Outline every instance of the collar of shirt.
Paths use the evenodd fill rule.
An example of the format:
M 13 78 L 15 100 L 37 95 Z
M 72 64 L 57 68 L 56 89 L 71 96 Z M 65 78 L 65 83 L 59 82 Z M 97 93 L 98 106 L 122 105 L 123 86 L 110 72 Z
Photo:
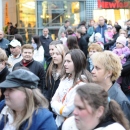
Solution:
M 42 35 L 46 38 L 50 37 L 49 36 L 49 35 L 46 36 Z

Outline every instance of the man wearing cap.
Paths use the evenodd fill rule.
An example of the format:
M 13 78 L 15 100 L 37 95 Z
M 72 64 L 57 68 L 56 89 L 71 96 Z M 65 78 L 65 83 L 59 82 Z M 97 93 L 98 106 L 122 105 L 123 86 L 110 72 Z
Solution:
M 17 68 L 22 67 L 26 67 L 32 72 L 39 77 L 40 81 L 39 82 L 38 87 L 43 93 L 43 89 L 45 84 L 45 76 L 44 69 L 42 64 L 38 62 L 33 59 L 34 49 L 32 45 L 30 44 L 26 44 L 22 46 L 21 50 L 21 54 L 23 58 L 22 60 L 14 65 L 13 70 L 15 70 Z
M 4 38 L 4 33 L 1 29 L 0 32 L 0 48 L 4 49 L 6 52 L 7 56 L 9 56 L 9 52 L 8 48 L 9 42 L 8 40 Z
M 10 45 L 10 50 L 11 54 L 8 59 L 8 62 L 12 65 L 12 69 L 14 65 L 22 60 L 21 51 L 21 44 L 18 40 L 14 39 L 10 42 L 9 47 Z

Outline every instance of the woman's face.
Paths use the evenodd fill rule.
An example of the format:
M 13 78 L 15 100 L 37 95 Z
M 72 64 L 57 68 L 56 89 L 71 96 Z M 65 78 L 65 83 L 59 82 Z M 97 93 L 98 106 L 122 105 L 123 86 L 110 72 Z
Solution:
M 105 71 L 105 67 L 101 64 L 93 61 L 93 65 L 94 67 L 91 73 L 92 73 L 92 78 L 93 82 L 97 83 L 98 84 L 102 83 L 102 81 L 103 83 L 105 79 L 108 78 L 108 74 L 106 70 Z
M 10 107 L 11 109 L 16 111 L 20 111 L 24 110 L 25 107 L 26 95 L 24 92 L 15 88 L 7 88 L 4 93 L 5 97 L 5 101 L 6 105 Z
M 92 108 L 85 99 L 85 102 L 81 101 L 81 100 L 78 94 L 75 96 L 74 105 L 75 103 L 75 108 L 73 113 L 75 118 L 76 125 L 79 130 L 91 130 L 95 128 L 98 124 L 99 123 L 99 119 L 97 115 L 97 111 Z
M 56 65 L 62 64 L 62 60 L 63 62 L 62 57 L 62 56 L 58 50 L 57 48 L 54 48 L 52 57 L 53 59 L 54 64 L 58 64 Z
M 52 57 L 54 50 L 55 46 L 53 45 L 49 45 L 49 52 L 51 56 Z
M 74 72 L 74 64 L 71 58 L 71 56 L 72 55 L 68 54 L 65 56 L 64 65 L 66 73 L 72 74 L 73 76 Z

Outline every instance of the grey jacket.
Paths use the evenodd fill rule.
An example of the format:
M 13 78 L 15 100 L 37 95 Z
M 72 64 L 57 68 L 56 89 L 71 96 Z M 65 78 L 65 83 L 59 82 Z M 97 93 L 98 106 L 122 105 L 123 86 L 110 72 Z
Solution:
M 119 104 L 123 111 L 129 121 L 130 121 L 130 102 L 129 101 L 121 89 L 120 85 L 119 84 L 115 82 L 112 87 L 108 90 L 108 94 L 110 98 L 116 101 L 117 101 L 118 105 Z

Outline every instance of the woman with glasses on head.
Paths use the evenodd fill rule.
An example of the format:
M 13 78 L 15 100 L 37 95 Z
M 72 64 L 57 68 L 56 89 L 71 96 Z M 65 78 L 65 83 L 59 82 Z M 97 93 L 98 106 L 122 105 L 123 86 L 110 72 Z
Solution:
M 63 125 L 62 130 L 117 130 L 129 130 L 130 128 L 129 123 L 120 107 L 117 102 L 111 99 L 110 98 L 105 90 L 100 86 L 96 84 L 90 83 L 83 85 L 78 87 L 74 101 L 75 108 L 73 114 L 75 115 L 67 119 Z
M 86 69 L 86 58 L 83 52 L 79 49 L 73 49 L 68 52 L 67 52 L 65 56 L 64 63 L 63 72 L 61 76 L 61 80 L 59 85 L 53 97 L 52 96 L 51 107 L 53 112 L 57 115 L 56 119 L 56 123 L 58 127 L 64 122 L 66 118 L 70 117 L 74 109 L 74 97 L 76 93 L 76 90 L 78 86 L 86 83 L 91 82 L 91 75 Z

